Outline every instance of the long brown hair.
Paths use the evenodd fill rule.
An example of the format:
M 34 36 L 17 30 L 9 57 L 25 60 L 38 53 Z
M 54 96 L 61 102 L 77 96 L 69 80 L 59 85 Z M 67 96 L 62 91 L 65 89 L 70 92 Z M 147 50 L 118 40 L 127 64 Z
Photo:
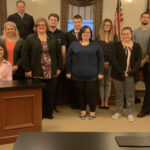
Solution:
M 110 29 L 108 39 L 109 43 L 110 42 L 114 41 L 114 33 L 113 24 L 111 20 L 107 18 L 103 20 L 99 30 L 99 34 L 100 38 L 101 41 L 105 41 L 105 34 L 104 27 L 106 22 L 109 22 L 110 24 Z

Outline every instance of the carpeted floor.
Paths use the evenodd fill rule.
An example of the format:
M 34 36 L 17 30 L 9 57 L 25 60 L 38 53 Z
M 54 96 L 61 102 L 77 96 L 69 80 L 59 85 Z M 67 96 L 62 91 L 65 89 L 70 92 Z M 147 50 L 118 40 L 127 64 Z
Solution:
M 118 120 L 114 120 L 110 117 L 115 113 L 115 106 L 110 106 L 110 109 L 106 110 L 99 109 L 97 106 L 96 117 L 94 120 L 84 119 L 86 120 L 81 120 L 79 117 L 80 110 L 73 110 L 68 106 L 63 106 L 62 112 L 60 113 L 56 113 L 55 111 L 55 119 L 51 120 L 47 119 L 44 119 L 42 122 L 42 131 L 45 132 L 61 132 L 63 131 L 68 132 L 73 131 L 78 132 L 76 131 L 91 132 L 150 132 L 150 126 L 149 128 L 150 122 L 150 116 L 146 116 L 146 117 L 139 119 L 140 118 L 136 118 L 136 114 L 140 111 L 141 105 L 143 103 L 138 104 L 135 104 L 135 114 L 134 112 L 135 117 L 135 121 L 131 123 L 129 122 L 128 121 L 126 117 L 126 109 L 124 109 L 123 116 Z M 14 144 L 7 144 L 5 145 L 0 145 L 0 150 L 12 150 Z M 143 98 L 143 92 L 138 92 L 137 95 L 138 97 Z

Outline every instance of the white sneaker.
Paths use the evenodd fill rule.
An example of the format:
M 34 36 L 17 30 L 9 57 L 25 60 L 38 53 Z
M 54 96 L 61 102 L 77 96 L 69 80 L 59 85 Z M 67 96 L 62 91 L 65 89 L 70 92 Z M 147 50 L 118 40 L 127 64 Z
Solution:
M 118 119 L 123 115 L 120 113 L 116 113 L 111 117 L 114 119 Z
M 134 117 L 131 113 L 129 116 L 128 114 L 128 118 L 127 116 L 129 122 L 133 122 L 134 121 Z

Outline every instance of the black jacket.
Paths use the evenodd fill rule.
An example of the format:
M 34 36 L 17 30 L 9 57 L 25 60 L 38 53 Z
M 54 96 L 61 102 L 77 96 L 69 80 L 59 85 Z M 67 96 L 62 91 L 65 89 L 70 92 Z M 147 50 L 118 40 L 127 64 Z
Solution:
M 23 48 L 23 59 L 25 72 L 33 71 L 32 72 L 33 76 L 43 76 L 43 73 L 41 61 L 41 51 L 42 47 L 40 39 L 38 37 L 37 33 L 34 33 L 30 35 L 26 38 Z M 47 41 L 50 54 L 51 60 L 51 66 L 52 76 L 55 76 L 56 74 L 57 69 L 60 69 L 61 71 L 62 65 L 62 55 L 61 51 L 60 46 L 58 43 L 56 38 L 52 34 L 48 33 L 47 32 L 47 37 L 48 37 Z
M 24 39 L 30 34 L 33 33 L 33 29 L 34 23 L 33 17 L 29 15 L 26 13 L 24 14 L 23 19 L 22 19 L 18 13 L 14 13 L 16 14 L 11 15 L 8 17 L 8 21 L 12 21 L 12 22 L 16 23 L 19 33 L 20 37 Z
M 127 63 L 127 56 L 126 56 L 124 48 L 121 42 L 116 42 L 118 43 L 114 43 L 112 53 L 112 70 L 111 74 L 112 78 L 116 79 L 117 80 L 124 80 L 124 73 L 126 69 Z M 136 83 L 138 81 L 139 77 L 139 70 L 141 62 L 142 57 L 142 53 L 140 45 L 137 43 L 133 43 L 133 46 L 131 54 L 130 63 L 131 70 L 128 73 L 129 76 L 133 76 Z
M 13 59 L 14 63 L 13 61 L 14 65 L 21 66 L 22 65 L 21 62 L 22 49 L 23 45 L 23 40 L 22 39 L 18 39 L 16 42 L 16 44 L 14 48 L 13 55 Z M 7 54 L 8 56 L 7 51 L 7 47 L 4 39 L 3 38 L 2 36 L 0 39 L 0 44 L 1 44 L 6 48 L 4 49 L 5 51 L 4 57 L 7 61 Z
M 67 45 L 67 49 L 68 49 L 71 43 L 77 40 L 76 37 L 74 29 L 72 30 L 70 30 L 70 31 L 66 33 Z

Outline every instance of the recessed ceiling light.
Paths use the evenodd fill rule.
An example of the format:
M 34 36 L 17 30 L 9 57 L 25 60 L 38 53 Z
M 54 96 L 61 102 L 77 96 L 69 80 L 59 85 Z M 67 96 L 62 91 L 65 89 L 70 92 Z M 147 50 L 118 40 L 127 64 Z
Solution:
M 128 2 L 132 2 L 132 0 L 128 0 Z

